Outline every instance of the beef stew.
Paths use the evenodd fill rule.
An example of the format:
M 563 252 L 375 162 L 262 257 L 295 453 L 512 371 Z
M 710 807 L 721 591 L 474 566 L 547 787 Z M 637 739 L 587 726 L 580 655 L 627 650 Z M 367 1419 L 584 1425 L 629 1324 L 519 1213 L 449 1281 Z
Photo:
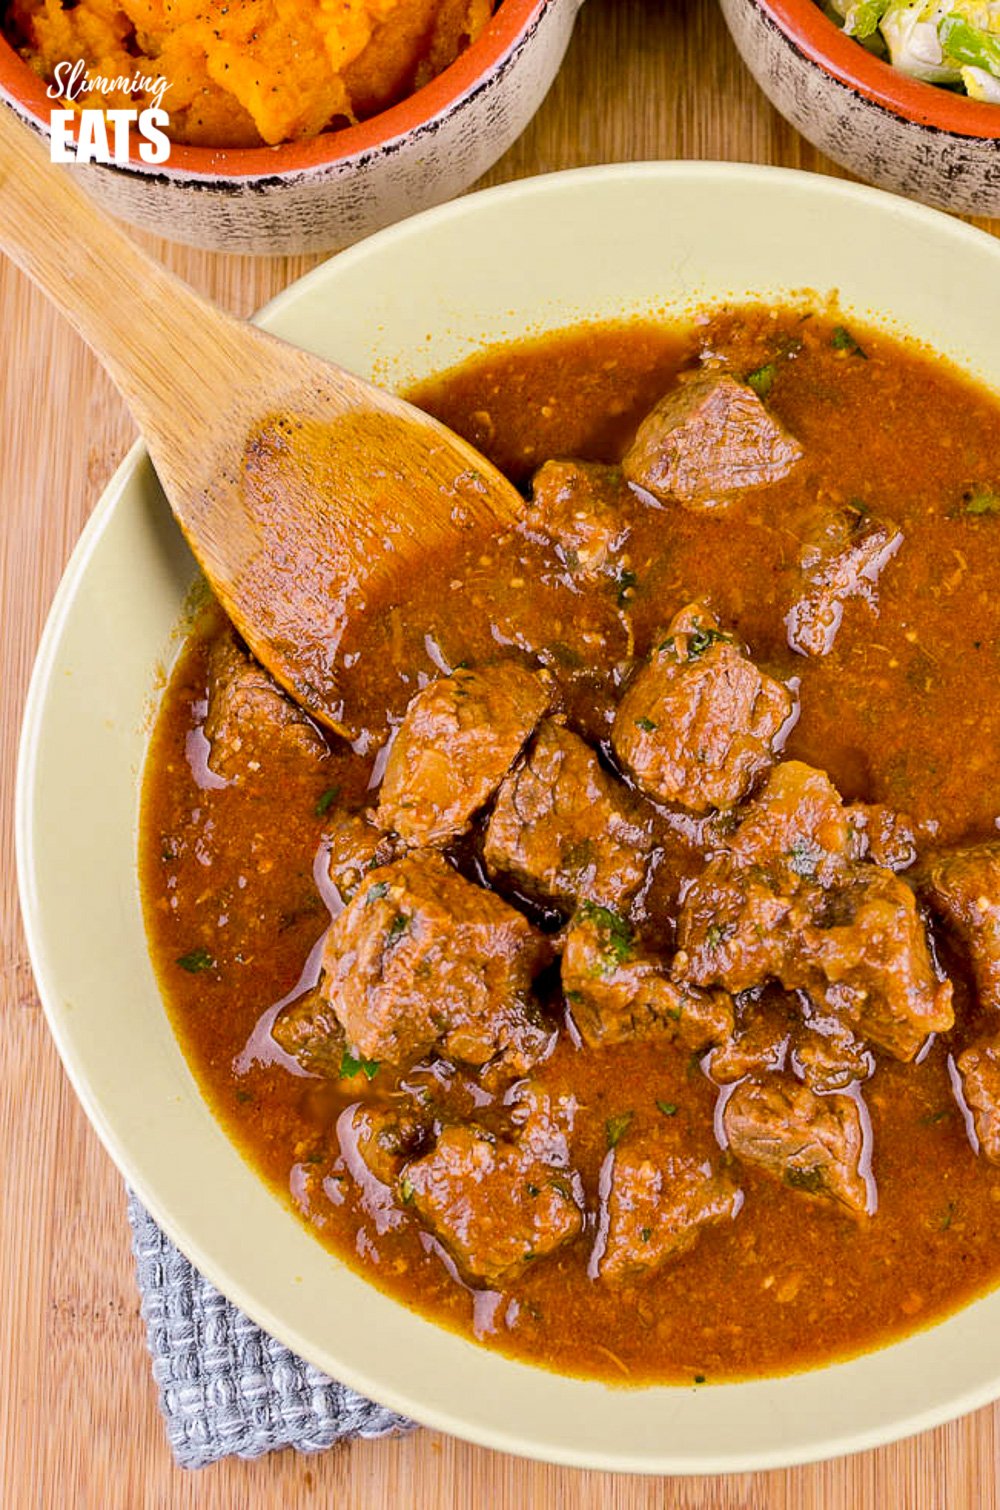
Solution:
M 177 1034 L 215 1110 L 251 1159 L 331 1250 L 404 1302 L 507 1352 L 562 1371 L 627 1382 L 718 1380 L 787 1371 L 876 1346 L 943 1315 L 1000 1279 L 1000 1049 L 996 1022 L 1000 901 L 1000 702 L 994 695 L 1000 643 L 1000 401 L 925 353 L 866 330 L 848 333 L 823 309 L 715 310 L 683 327 L 589 327 L 486 354 L 412 395 L 486 452 L 527 494 L 521 524 L 464 558 L 432 562 L 405 602 L 348 629 L 340 654 L 359 723 L 350 742 L 320 735 L 254 664 L 215 610 L 202 617 L 176 666 L 152 740 L 143 793 L 140 862 L 150 945 Z

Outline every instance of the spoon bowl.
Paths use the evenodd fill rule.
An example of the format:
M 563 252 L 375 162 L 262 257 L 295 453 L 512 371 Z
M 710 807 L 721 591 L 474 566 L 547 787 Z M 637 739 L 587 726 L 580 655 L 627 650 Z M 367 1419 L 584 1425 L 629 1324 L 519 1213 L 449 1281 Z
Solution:
M 478 531 L 485 537 L 517 516 L 521 500 L 512 485 L 469 444 L 417 409 L 372 384 L 223 312 L 139 250 L 85 196 L 9 111 L 0 107 L 0 246 L 37 282 L 99 356 L 131 407 L 170 505 L 215 594 L 257 658 L 307 711 L 338 734 L 352 731 L 336 674 L 340 633 L 350 618 L 396 602 L 414 565 Z

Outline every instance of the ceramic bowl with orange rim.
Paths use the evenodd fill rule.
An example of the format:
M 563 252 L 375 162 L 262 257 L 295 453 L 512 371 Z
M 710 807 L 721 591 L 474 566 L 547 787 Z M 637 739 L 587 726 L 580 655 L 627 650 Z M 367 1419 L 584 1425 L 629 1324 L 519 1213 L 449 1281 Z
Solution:
M 141 160 L 134 142 L 127 165 L 90 164 L 73 167 L 84 187 L 110 214 L 170 239 L 214 250 L 268 253 L 338 250 L 410 214 L 455 197 L 482 175 L 520 135 L 543 100 L 561 64 L 582 0 L 503 0 L 484 32 L 442 74 L 400 103 L 355 126 L 272 147 L 220 148 L 174 144 L 167 163 L 152 168 Z M 45 83 L 8 43 L 0 37 L 0 97 L 40 133 L 48 135 L 50 112 L 60 104 L 48 98 Z
M 864 180 L 934 206 L 968 214 L 1000 217 L 1000 105 L 977 101 L 899 73 L 837 27 L 814 0 L 721 0 L 722 11 L 742 58 L 773 105 L 811 143 Z

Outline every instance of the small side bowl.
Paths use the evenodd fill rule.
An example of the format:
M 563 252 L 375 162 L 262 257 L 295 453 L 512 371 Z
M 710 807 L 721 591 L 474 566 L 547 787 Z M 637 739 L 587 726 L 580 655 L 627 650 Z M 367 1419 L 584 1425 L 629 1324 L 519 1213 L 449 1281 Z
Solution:
M 582 0 L 504 0 L 482 35 L 439 77 L 396 106 L 356 126 L 275 147 L 224 149 L 175 145 L 166 164 L 153 168 L 141 162 L 133 146 L 128 166 L 89 164 L 72 169 L 88 192 L 112 215 L 169 239 L 212 250 L 271 254 L 341 249 L 402 218 L 455 197 L 486 172 L 523 131 L 542 102 L 562 62 Z M 12 47 L 0 37 L 0 97 L 42 135 L 48 136 L 50 113 L 57 103 L 47 97 L 46 85 Z
M 830 21 L 813 0 L 720 0 L 723 15 L 745 64 L 777 110 L 816 147 L 866 181 L 936 207 L 979 216 L 1000 216 L 1000 105 L 982 103 L 906 77 L 869 52 Z

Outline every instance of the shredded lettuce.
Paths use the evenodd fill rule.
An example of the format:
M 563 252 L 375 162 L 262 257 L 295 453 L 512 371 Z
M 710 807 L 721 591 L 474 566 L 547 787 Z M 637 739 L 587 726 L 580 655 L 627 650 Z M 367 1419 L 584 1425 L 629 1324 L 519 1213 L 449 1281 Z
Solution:
M 959 67 L 945 58 L 939 34 L 939 25 L 945 13 L 943 3 L 906 4 L 894 3 L 889 5 L 880 22 L 880 29 L 888 47 L 891 63 L 898 71 L 912 78 L 932 83 L 960 83 Z
M 1000 78 L 1000 35 L 992 35 L 981 26 L 975 24 L 954 10 L 943 18 L 939 26 L 939 34 L 945 55 L 960 65 L 972 66 Z
M 980 68 L 968 66 L 962 68 L 961 73 L 964 86 L 969 97 L 984 102 L 1000 104 L 1000 79 Z
M 1000 103 L 1000 0 L 828 0 L 828 5 L 842 19 L 844 31 L 869 47 L 884 43 L 891 64 L 902 73 L 919 80 L 965 90 L 972 98 Z
M 856 0 L 856 3 L 848 4 L 844 12 L 844 30 L 850 35 L 860 40 L 866 40 L 876 33 L 891 0 Z

